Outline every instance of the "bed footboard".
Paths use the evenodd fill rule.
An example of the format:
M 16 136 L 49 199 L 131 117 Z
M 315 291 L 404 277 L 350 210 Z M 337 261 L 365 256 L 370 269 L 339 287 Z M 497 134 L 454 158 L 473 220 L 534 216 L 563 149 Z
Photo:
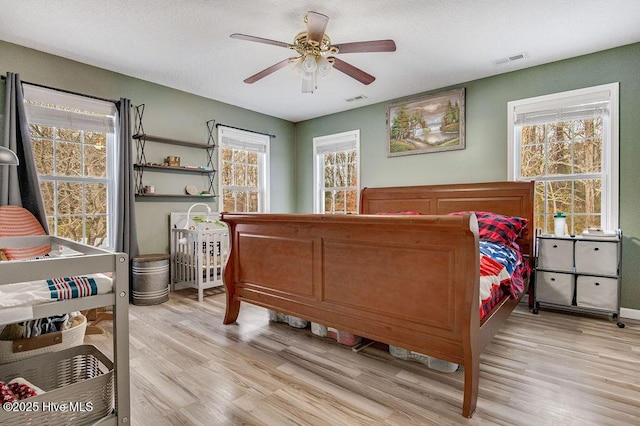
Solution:
M 241 302 L 247 302 L 317 322 L 381 342 L 394 345 L 463 365 L 465 372 L 463 416 L 470 417 L 475 409 L 478 389 L 479 345 L 479 263 L 477 223 L 474 215 L 450 216 L 304 215 L 273 214 L 223 214 L 221 220 L 229 225 L 231 250 L 224 272 L 227 302 L 224 324 L 236 322 Z

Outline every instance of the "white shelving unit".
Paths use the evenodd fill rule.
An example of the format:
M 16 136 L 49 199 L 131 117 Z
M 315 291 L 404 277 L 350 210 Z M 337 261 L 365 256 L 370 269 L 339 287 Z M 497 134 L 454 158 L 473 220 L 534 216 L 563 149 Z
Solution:
M 536 275 L 534 297 L 534 311 L 536 315 L 541 307 L 548 307 L 580 313 L 611 315 L 619 327 L 623 329 L 624 325 L 619 319 L 622 242 L 622 234 L 619 229 L 613 237 L 538 235 L 537 240 L 537 248 Z

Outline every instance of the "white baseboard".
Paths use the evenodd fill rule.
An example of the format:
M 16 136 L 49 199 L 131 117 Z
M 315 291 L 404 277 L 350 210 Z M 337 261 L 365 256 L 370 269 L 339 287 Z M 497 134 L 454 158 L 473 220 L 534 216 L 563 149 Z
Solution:
M 640 320 L 640 310 L 633 309 L 627 308 L 621 308 L 620 311 L 620 316 L 621 318 L 625 318 L 637 320 Z

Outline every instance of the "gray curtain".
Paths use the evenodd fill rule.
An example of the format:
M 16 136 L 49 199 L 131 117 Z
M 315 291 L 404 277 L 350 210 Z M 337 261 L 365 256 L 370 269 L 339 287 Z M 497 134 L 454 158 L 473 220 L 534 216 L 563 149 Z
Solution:
M 137 238 L 135 214 L 135 197 L 134 188 L 135 178 L 133 168 L 134 158 L 131 143 L 132 139 L 131 120 L 131 103 L 129 99 L 121 98 L 117 104 L 119 121 L 118 130 L 118 163 L 120 167 L 117 178 L 117 191 L 118 197 L 116 217 L 117 228 L 116 243 L 116 251 L 122 252 L 126 252 L 130 258 L 139 254 Z
M 24 104 L 24 96 L 19 75 L 10 72 L 6 74 L 5 98 L 5 113 L 4 136 L 1 142 L 3 146 L 12 150 L 17 154 L 20 162 L 19 166 L 15 167 L 4 166 L 0 167 L 0 205 L 15 205 L 23 207 L 32 213 L 41 224 L 46 232 L 49 233 L 44 204 L 40 191 L 29 131 Z

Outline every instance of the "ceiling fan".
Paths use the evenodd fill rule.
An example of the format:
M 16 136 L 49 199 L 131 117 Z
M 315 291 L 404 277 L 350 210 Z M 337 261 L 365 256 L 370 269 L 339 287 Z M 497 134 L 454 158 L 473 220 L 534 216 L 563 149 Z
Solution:
M 300 32 L 296 35 L 292 44 L 254 36 L 236 33 L 230 35 L 231 38 L 284 47 L 296 51 L 298 56 L 287 58 L 245 79 L 244 83 L 251 84 L 285 67 L 289 64 L 293 64 L 294 71 L 302 77 L 302 93 L 312 93 L 317 87 L 317 79 L 325 76 L 334 68 L 366 85 L 374 81 L 375 77 L 356 67 L 334 56 L 338 54 L 369 52 L 392 52 L 397 49 L 394 40 L 377 40 L 336 44 L 331 44 L 331 40 L 325 32 L 329 18 L 325 15 L 310 10 L 304 18 L 308 30 Z

